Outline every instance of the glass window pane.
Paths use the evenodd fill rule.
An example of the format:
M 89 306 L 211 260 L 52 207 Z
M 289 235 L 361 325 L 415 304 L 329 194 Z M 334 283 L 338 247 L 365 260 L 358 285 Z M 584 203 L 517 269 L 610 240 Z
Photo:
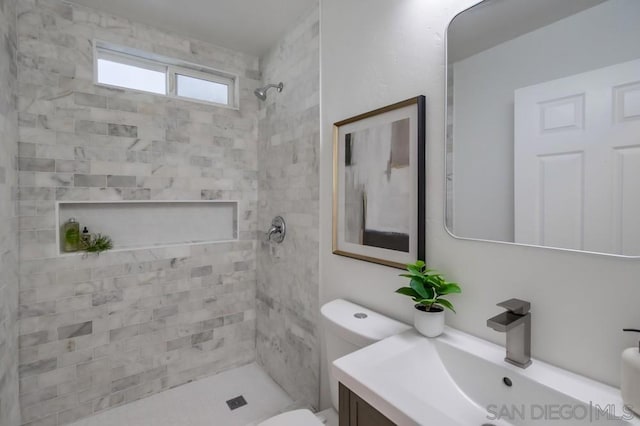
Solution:
M 98 82 L 104 84 L 139 90 L 153 93 L 166 95 L 166 72 L 157 71 L 103 59 L 98 59 Z
M 177 74 L 177 96 L 184 97 L 210 102 L 224 104 L 228 104 L 228 92 L 229 86 L 225 84 L 191 77 Z

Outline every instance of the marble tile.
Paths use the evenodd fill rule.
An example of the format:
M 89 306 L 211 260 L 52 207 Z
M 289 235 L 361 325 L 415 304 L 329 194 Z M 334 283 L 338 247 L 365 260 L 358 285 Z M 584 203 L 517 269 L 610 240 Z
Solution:
M 120 176 L 109 175 L 107 178 L 107 187 L 136 187 L 136 176 Z
M 57 358 L 50 358 L 26 364 L 19 365 L 19 372 L 22 379 L 27 377 L 45 373 L 56 369 L 57 365 Z
M 107 124 L 105 123 L 96 122 L 88 120 L 77 120 L 75 126 L 75 132 L 78 134 L 88 133 L 92 134 L 107 135 Z
M 22 401 L 23 423 L 62 425 L 255 360 L 256 214 L 258 194 L 257 127 L 257 101 L 249 89 L 241 92 L 241 111 L 231 111 L 201 104 L 94 86 L 90 44 L 94 37 L 170 56 L 251 77 L 241 82 L 251 87 L 259 85 L 258 58 L 173 35 L 124 19 L 56 0 L 22 2 L 17 27 L 25 42 L 19 45 L 20 68 L 28 81 L 19 95 L 20 168 L 22 181 L 18 194 L 23 288 L 19 314 L 22 329 L 20 343 L 16 326 L 14 364 L 16 383 L 19 345 L 24 390 L 32 395 Z M 54 201 L 161 200 L 200 200 L 203 193 L 216 193 L 218 199 L 240 200 L 239 242 L 105 253 L 100 256 L 57 256 Z M 5 181 L 14 185 L 13 164 L 5 163 L 0 155 L 0 165 L 5 171 Z M 57 386 L 59 395 L 46 400 L 45 387 Z
M 76 105 L 88 106 L 92 107 L 101 108 L 107 108 L 107 98 L 104 96 L 87 93 L 74 93 L 74 101 Z
M 18 115 L 16 101 L 18 97 L 17 60 L 16 50 L 17 40 L 16 24 L 17 8 L 17 0 L 1 0 L 0 5 L 0 425 L 17 426 L 22 422 L 18 399 L 19 391 L 19 344 L 36 344 L 46 338 L 42 334 L 30 336 L 26 341 L 19 342 L 18 308 L 19 304 L 18 250 L 19 246 L 18 222 L 15 216 L 17 209 L 15 197 L 18 177 L 15 159 L 18 155 Z
M 18 162 L 18 169 L 22 171 L 47 172 L 51 172 L 55 171 L 55 160 L 51 159 L 43 159 L 33 158 L 19 157 Z
M 77 187 L 97 187 L 102 188 L 106 186 L 107 181 L 107 177 L 104 175 L 96 175 L 78 174 L 74 174 L 74 185 Z
M 108 134 L 111 136 L 135 137 L 139 136 L 138 135 L 138 126 L 126 125 L 113 124 L 109 123 L 108 126 Z
M 305 405 L 318 407 L 319 372 L 320 366 L 318 257 L 319 189 L 318 169 L 319 131 L 319 41 L 318 34 L 319 12 L 317 8 L 298 22 L 260 62 L 264 82 L 285 81 L 285 89 L 281 94 L 272 93 L 261 105 L 259 125 L 259 188 L 258 221 L 262 228 L 266 229 L 275 215 L 282 215 L 287 222 L 287 238 L 279 245 L 262 241 L 258 247 L 257 336 L 258 361 L 273 378 L 289 393 Z M 287 82 L 297 82 L 296 87 L 291 87 Z
M 92 321 L 87 321 L 87 322 L 59 327 L 58 328 L 58 338 L 62 340 L 62 339 L 66 339 L 78 337 L 93 333 L 93 325 Z

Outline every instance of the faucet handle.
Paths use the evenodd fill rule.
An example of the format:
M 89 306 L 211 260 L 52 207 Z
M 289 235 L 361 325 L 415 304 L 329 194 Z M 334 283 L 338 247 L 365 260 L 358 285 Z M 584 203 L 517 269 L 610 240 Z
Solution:
M 497 304 L 497 305 L 506 309 L 510 312 L 517 315 L 524 315 L 528 313 L 531 306 L 530 302 L 514 298 L 507 300 Z

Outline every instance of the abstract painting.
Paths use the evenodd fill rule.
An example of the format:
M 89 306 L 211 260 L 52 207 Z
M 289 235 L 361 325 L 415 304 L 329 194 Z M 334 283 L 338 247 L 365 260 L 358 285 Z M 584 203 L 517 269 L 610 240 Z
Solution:
M 333 253 L 401 268 L 406 264 L 419 259 L 424 260 L 424 144 L 425 128 L 424 120 L 425 98 L 421 96 L 339 122 L 334 125 L 334 220 Z

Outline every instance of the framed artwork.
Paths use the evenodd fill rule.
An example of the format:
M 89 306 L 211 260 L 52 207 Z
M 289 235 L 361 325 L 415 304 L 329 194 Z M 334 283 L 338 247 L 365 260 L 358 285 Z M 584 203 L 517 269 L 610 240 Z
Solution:
M 420 96 L 341 121 L 334 124 L 333 169 L 333 253 L 344 256 L 403 269 L 407 263 L 425 259 L 425 96 Z

